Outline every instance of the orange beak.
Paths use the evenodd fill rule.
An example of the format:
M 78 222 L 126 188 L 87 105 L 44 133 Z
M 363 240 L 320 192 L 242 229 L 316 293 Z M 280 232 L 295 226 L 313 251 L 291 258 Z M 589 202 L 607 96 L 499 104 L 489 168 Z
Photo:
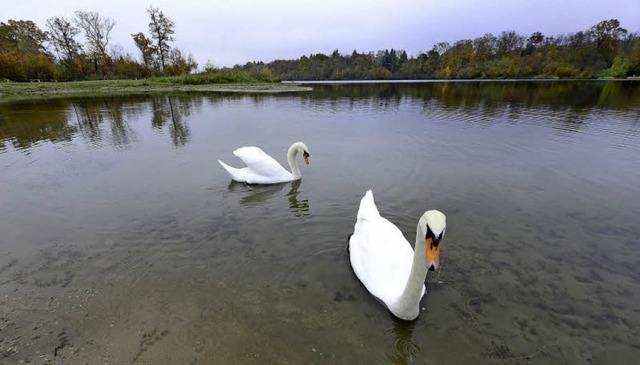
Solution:
M 307 165 L 309 164 L 309 154 L 305 152 L 304 151 L 303 158 L 304 160 Z
M 426 264 L 427 268 L 431 271 L 438 269 L 439 265 L 439 245 L 434 245 L 433 239 L 429 236 L 426 240 Z

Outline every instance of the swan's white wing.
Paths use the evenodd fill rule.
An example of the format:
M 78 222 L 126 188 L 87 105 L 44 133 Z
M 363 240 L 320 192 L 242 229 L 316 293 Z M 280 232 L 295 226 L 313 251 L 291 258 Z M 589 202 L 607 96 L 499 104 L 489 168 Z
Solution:
M 387 306 L 398 298 L 406 286 L 413 260 L 413 249 L 397 227 L 383 217 L 379 216 L 371 195 L 369 200 L 369 191 L 362 200 L 354 232 L 349 241 L 350 259 L 354 272 L 367 289 L 376 297 L 383 301 Z
M 251 146 L 236 149 L 233 153 L 247 165 L 247 169 L 243 169 L 243 174 L 246 178 L 246 182 L 253 183 L 263 183 L 287 181 L 291 180 L 291 173 L 284 169 L 277 161 L 257 147 Z

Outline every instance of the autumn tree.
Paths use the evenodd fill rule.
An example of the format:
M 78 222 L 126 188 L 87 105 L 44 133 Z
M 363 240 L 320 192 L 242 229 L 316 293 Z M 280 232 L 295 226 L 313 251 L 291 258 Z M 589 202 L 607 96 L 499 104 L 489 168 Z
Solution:
M 435 77 L 446 79 L 457 78 L 473 78 L 477 76 L 473 61 L 475 56 L 475 52 L 472 40 L 467 39 L 455 42 L 453 46 L 447 49 L 442 55 L 439 62 L 439 67 Z
M 619 50 L 618 54 L 614 60 L 610 70 L 610 76 L 616 77 L 635 76 L 640 75 L 640 36 L 634 33 L 630 33 L 620 41 Z
M 0 23 L 0 51 L 5 52 L 10 51 L 14 51 L 22 53 L 45 53 L 45 48 L 44 43 L 47 39 L 47 34 L 43 31 L 32 21 L 24 21 L 8 20 L 8 23 Z
M 492 33 L 487 33 L 481 37 L 474 39 L 473 44 L 475 50 L 476 62 L 485 62 L 491 59 L 496 51 L 497 45 L 497 39 Z
M 103 17 L 98 12 L 93 12 L 75 11 L 76 18 L 74 20 L 77 26 L 82 29 L 89 46 L 89 51 L 93 59 L 96 74 L 101 70 L 104 77 L 106 67 L 108 62 L 107 48 L 110 38 L 110 34 L 116 23 L 109 18 Z
M 629 76 L 640 76 L 640 39 L 636 38 L 634 44 L 631 48 L 628 56 L 629 62 L 629 68 L 627 72 Z
M 64 71 L 68 74 L 68 78 L 73 79 L 77 78 L 81 73 L 80 54 L 82 46 L 76 41 L 75 36 L 80 33 L 80 29 L 73 26 L 71 22 L 64 18 L 54 17 L 47 20 L 46 24 L 48 29 L 49 41 L 57 53 Z
M 169 64 L 166 70 L 169 75 L 179 75 L 187 73 L 196 68 L 198 64 L 190 53 L 186 57 L 181 50 L 175 48 L 170 51 L 169 56 Z
M 73 26 L 71 22 L 64 18 L 54 17 L 47 20 L 46 22 L 49 34 L 49 42 L 51 43 L 61 59 L 66 60 L 72 60 L 76 59 L 82 46 L 75 40 L 75 36 L 80 33 L 80 29 Z
M 50 54 L 46 50 L 44 43 L 47 39 L 47 34 L 43 31 L 32 21 L 14 20 L 8 20 L 8 23 L 0 22 L 0 78 L 5 78 L 16 81 L 27 81 L 30 79 L 50 79 L 54 78 L 53 60 Z
M 150 70 L 157 70 L 159 67 L 157 60 L 157 48 L 153 44 L 152 40 L 148 38 L 141 32 L 136 34 L 132 34 L 132 37 L 136 46 L 140 50 L 144 66 Z
M 498 38 L 496 44 L 496 54 L 499 56 L 512 55 L 519 54 L 522 50 L 525 41 L 523 36 L 519 35 L 514 31 L 503 31 Z
M 597 49 L 609 64 L 611 64 L 618 53 L 620 39 L 627 34 L 627 29 L 620 27 L 620 22 L 616 19 L 602 21 L 589 29 L 589 33 L 595 40 Z
M 149 29 L 151 37 L 155 42 L 155 48 L 160 61 L 160 65 L 163 71 L 164 71 L 167 65 L 168 58 L 169 60 L 171 48 L 169 43 L 174 41 L 173 35 L 175 31 L 175 23 L 170 18 L 166 17 L 160 9 L 150 6 L 147 10 L 150 18 Z
M 541 45 L 545 38 L 543 34 L 540 32 L 533 32 L 530 37 L 526 40 L 524 52 L 526 54 L 530 54 L 534 52 Z

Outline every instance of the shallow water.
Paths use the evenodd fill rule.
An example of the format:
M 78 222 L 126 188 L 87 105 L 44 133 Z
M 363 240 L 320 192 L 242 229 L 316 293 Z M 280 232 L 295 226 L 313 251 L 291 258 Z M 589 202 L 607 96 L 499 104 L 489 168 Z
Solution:
M 82 98 L 0 104 L 0 362 L 65 363 L 373 363 L 418 364 L 461 363 L 633 363 L 640 354 L 640 225 L 640 82 L 524 82 L 315 85 L 312 93 L 279 95 L 187 94 L 136 97 Z M 429 208 L 447 213 L 447 234 L 442 247 L 441 270 L 429 274 L 420 317 L 414 322 L 396 321 L 368 294 L 351 271 L 344 245 L 353 228 L 359 199 L 371 187 L 381 214 L 396 224 L 411 242 L 418 217 Z M 257 145 L 283 163 L 288 146 L 299 139 L 309 145 L 312 163 L 301 167 L 302 181 L 274 186 L 248 186 L 231 182 L 215 159 L 239 166 L 231 151 L 242 145 Z

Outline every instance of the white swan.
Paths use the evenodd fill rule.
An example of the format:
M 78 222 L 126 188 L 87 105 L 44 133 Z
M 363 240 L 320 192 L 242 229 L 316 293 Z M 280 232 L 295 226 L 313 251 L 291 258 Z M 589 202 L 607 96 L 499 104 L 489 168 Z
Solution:
M 414 320 L 419 314 L 419 303 L 426 291 L 424 284 L 428 270 L 436 270 L 439 265 L 439 252 L 446 226 L 446 216 L 438 210 L 427 210 L 419 219 L 414 250 L 397 227 L 379 214 L 374 201 L 372 192 L 370 189 L 361 200 L 353 233 L 349 240 L 350 261 L 356 275 L 371 294 L 382 302 L 395 316 L 404 320 Z
M 269 184 L 280 183 L 300 179 L 301 175 L 296 159 L 298 152 L 303 153 L 303 157 L 306 164 L 309 164 L 309 151 L 306 145 L 300 141 L 292 144 L 287 153 L 287 158 L 291 171 L 290 172 L 280 165 L 277 161 L 257 147 L 252 146 L 239 148 L 232 152 L 248 166 L 243 168 L 234 168 L 219 160 L 218 161 L 222 166 L 231 176 L 233 180 L 250 184 Z

